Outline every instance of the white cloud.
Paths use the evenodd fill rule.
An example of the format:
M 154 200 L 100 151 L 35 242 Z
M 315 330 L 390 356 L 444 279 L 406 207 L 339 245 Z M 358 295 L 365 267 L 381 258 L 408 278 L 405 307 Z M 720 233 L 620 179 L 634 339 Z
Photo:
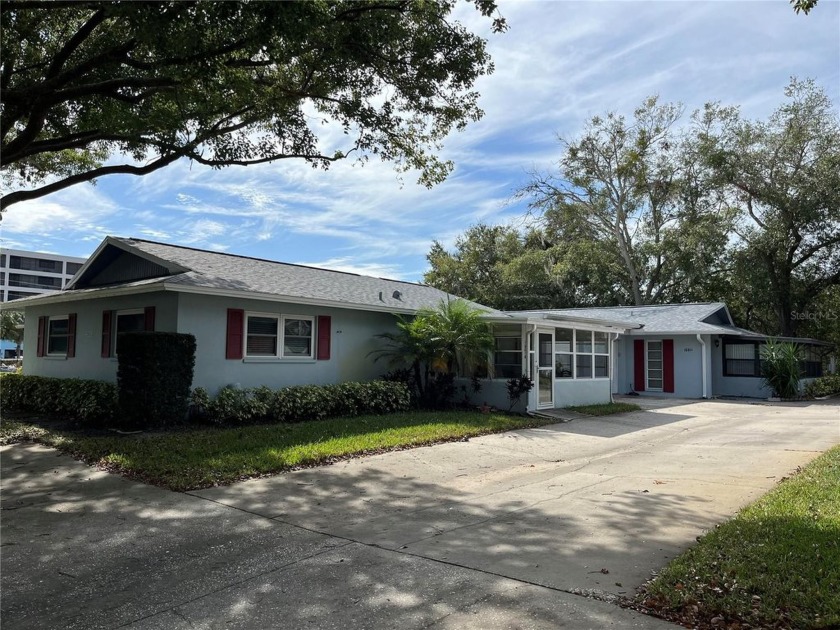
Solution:
M 360 263 L 349 257 L 343 257 L 341 258 L 331 258 L 326 260 L 315 262 L 297 262 L 296 264 L 328 269 L 345 272 L 390 279 L 403 280 L 403 273 L 398 265 L 392 264 Z
M 169 240 L 173 237 L 167 232 L 159 230 L 148 228 L 141 228 L 138 233 L 151 239 Z
M 36 249 L 40 251 L 55 251 L 70 255 L 88 255 L 98 242 L 114 230 L 112 221 L 119 217 L 120 209 L 118 202 L 103 193 L 96 187 L 83 185 L 69 188 L 53 195 L 13 205 L 4 213 L 2 225 L 5 233 L 10 236 L 24 249 Z

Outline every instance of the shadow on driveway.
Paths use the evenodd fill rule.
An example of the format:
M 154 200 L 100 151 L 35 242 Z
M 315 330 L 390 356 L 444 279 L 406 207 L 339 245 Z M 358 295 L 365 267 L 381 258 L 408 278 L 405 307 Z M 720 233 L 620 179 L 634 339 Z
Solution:
M 304 529 L 195 497 L 146 486 L 95 470 L 38 445 L 22 444 L 2 449 L 3 494 L 2 609 L 3 628 L 263 628 L 276 627 L 357 628 L 571 627 L 578 628 L 669 627 L 660 621 L 640 616 L 612 605 L 527 584 L 488 573 L 419 557 L 407 549 L 389 550 Z M 487 510 L 474 505 L 467 511 L 482 521 L 512 515 L 523 528 L 535 530 L 522 541 L 508 540 L 510 548 L 500 547 L 496 538 L 509 523 L 488 524 L 482 535 L 444 545 L 451 549 L 484 547 L 501 567 L 513 566 L 548 542 L 548 534 L 536 530 L 542 514 L 513 500 Z M 412 511 L 439 509 L 432 498 L 450 490 L 370 470 L 356 480 L 355 488 L 382 487 L 376 504 L 403 505 Z M 301 492 L 288 500 L 288 508 L 304 516 L 323 497 L 330 497 L 331 521 L 355 520 L 365 496 L 324 479 L 311 485 L 293 482 Z M 455 493 L 453 503 L 467 498 Z

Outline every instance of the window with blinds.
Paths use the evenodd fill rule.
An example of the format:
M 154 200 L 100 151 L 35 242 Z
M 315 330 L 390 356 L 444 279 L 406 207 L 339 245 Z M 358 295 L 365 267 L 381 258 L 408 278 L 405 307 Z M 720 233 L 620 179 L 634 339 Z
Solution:
M 760 365 L 758 343 L 724 343 L 724 374 L 728 376 L 746 376 L 755 377 L 760 376 Z
M 266 314 L 248 314 L 246 328 L 245 357 L 300 358 L 314 358 L 314 317 L 302 316 L 286 316 Z

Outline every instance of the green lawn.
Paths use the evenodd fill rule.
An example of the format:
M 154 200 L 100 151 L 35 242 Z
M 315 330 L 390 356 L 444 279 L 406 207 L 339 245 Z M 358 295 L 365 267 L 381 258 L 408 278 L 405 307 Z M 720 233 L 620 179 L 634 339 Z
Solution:
M 664 617 L 693 626 L 707 627 L 714 617 L 721 617 L 728 627 L 744 627 L 814 629 L 840 627 L 840 450 L 839 446 L 829 451 L 731 519 L 703 537 L 697 545 L 670 563 L 639 597 L 639 604 Z
M 614 402 L 610 403 L 578 406 L 567 407 L 566 409 L 587 415 L 596 416 L 602 416 L 620 413 L 640 410 L 640 406 L 630 403 Z
M 51 446 L 82 460 L 145 482 L 180 491 L 230 483 L 240 479 L 278 472 L 298 467 L 327 463 L 340 458 L 462 439 L 467 437 L 549 424 L 553 420 L 497 414 L 485 414 L 474 412 L 408 412 L 388 415 L 355 417 L 288 424 L 261 425 L 222 429 L 198 429 L 156 434 L 94 436 L 87 434 L 53 430 L 26 423 L 4 420 L 0 428 L 0 443 L 31 440 Z

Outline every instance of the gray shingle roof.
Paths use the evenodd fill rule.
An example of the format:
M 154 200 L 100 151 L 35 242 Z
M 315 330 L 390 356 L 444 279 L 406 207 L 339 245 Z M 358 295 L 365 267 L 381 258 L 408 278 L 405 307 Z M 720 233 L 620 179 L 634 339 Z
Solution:
M 712 303 L 670 304 L 665 305 L 586 308 L 558 309 L 547 311 L 532 311 L 543 313 L 550 313 L 557 316 L 570 316 L 626 322 L 630 325 L 639 323 L 644 325 L 643 329 L 631 333 L 634 334 L 669 333 L 698 334 L 742 334 L 741 330 L 731 326 L 707 323 L 702 321 L 718 311 L 725 308 L 725 303 Z M 528 312 L 518 312 L 524 314 Z
M 112 237 L 111 241 L 117 241 L 126 247 L 190 270 L 165 278 L 167 287 L 206 289 L 210 291 L 239 291 L 287 298 L 327 302 L 350 307 L 384 311 L 415 311 L 424 307 L 435 307 L 443 300 L 459 298 L 440 290 L 426 285 L 311 267 L 172 245 L 138 239 Z M 475 304 L 477 308 L 502 315 L 499 311 Z

